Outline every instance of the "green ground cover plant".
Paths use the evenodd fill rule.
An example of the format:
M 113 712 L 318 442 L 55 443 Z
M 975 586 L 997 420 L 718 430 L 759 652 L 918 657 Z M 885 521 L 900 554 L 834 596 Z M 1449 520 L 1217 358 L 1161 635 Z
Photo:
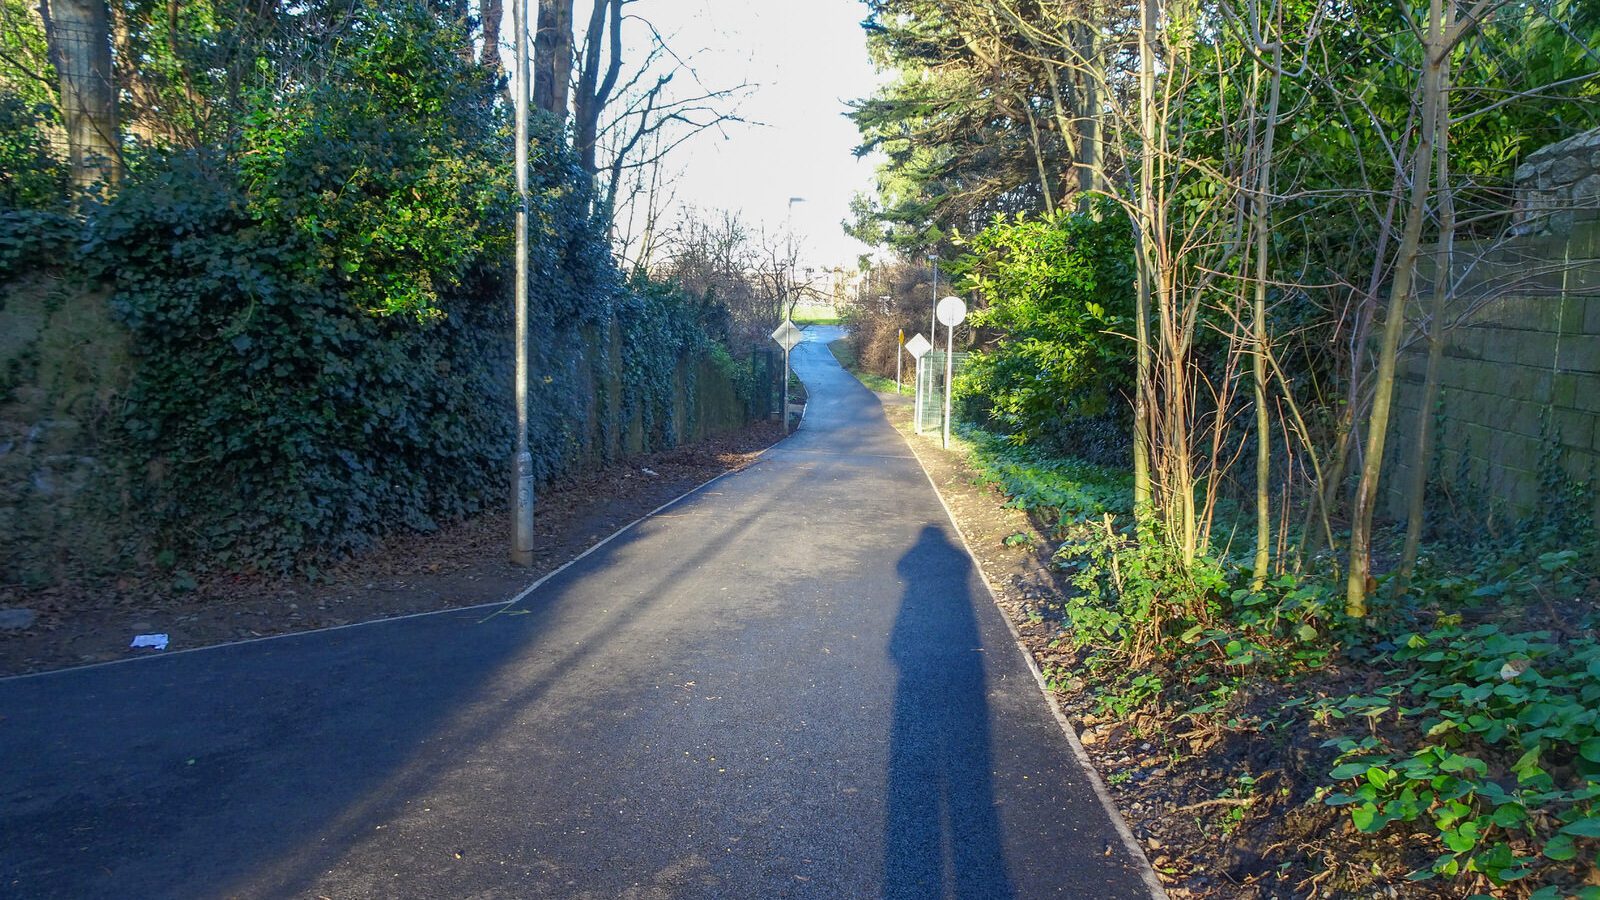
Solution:
M 1406 586 L 1386 577 L 1373 615 L 1360 621 L 1343 615 L 1336 572 L 1277 575 L 1253 590 L 1248 561 L 1219 557 L 1186 567 L 1148 525 L 1135 521 L 1125 473 L 1058 458 L 972 428 L 963 433 L 971 465 L 1059 543 L 1054 558 L 1074 590 L 1056 605 L 1060 643 L 1073 648 L 1098 710 L 1121 721 L 1149 711 L 1210 728 L 1278 734 L 1282 746 L 1320 746 L 1320 760 L 1296 796 L 1304 806 L 1338 811 L 1356 844 L 1403 832 L 1428 836 L 1405 861 L 1409 880 L 1436 883 L 1454 895 L 1600 898 L 1600 890 L 1585 881 L 1600 855 L 1600 654 L 1591 605 L 1593 544 L 1584 529 L 1531 520 L 1502 543 L 1428 547 L 1429 564 Z M 1562 534 L 1584 546 L 1540 551 L 1536 541 Z M 1246 697 L 1271 696 L 1270 709 L 1251 708 Z

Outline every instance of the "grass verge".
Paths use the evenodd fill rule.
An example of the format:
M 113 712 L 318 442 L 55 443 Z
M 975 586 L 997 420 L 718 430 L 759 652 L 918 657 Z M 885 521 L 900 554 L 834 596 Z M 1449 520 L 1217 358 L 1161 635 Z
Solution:
M 897 393 L 897 387 L 894 381 L 859 368 L 857 359 L 846 338 L 842 338 L 829 344 L 829 349 L 841 366 L 869 389 L 885 393 Z
M 839 324 L 841 318 L 836 308 L 830 305 L 807 304 L 802 303 L 796 305 L 791 314 L 791 319 L 797 326 L 814 325 L 824 325 Z

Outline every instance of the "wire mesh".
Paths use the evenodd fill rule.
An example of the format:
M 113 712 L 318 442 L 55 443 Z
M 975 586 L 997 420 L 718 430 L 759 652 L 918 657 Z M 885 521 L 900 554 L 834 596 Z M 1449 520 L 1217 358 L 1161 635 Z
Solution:
M 920 427 L 923 432 L 940 431 L 943 426 L 945 371 L 946 364 L 944 351 L 929 351 L 922 359 L 917 379 L 920 390 Z M 952 372 L 957 375 L 964 369 L 970 354 L 964 351 L 958 351 L 950 355 Z

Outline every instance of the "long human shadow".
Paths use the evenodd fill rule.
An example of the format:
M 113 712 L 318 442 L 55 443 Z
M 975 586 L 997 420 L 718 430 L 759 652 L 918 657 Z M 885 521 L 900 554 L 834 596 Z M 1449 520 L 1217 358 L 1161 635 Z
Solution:
M 931 524 L 896 564 L 905 590 L 888 649 L 899 671 L 894 707 L 887 791 L 883 896 L 887 898 L 938 897 L 1008 898 L 1014 896 L 992 787 L 989 716 L 984 661 L 972 594 L 973 575 L 966 554 Z

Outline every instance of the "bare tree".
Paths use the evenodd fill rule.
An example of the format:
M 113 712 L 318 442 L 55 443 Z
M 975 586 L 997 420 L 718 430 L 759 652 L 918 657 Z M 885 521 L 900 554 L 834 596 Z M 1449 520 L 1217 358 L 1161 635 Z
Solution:
M 1397 360 L 1405 325 L 1405 312 L 1419 260 L 1436 165 L 1448 175 L 1448 166 L 1439 162 L 1437 154 L 1448 147 L 1450 117 L 1448 103 L 1450 57 L 1455 47 L 1504 0 L 1480 0 L 1463 16 L 1458 16 L 1456 0 L 1430 0 L 1426 22 L 1421 24 L 1422 65 L 1414 103 L 1417 120 L 1416 141 L 1410 156 L 1410 179 L 1403 230 L 1396 253 L 1380 346 L 1372 384 L 1372 397 L 1360 479 L 1353 508 L 1346 590 L 1346 612 L 1353 617 L 1365 617 L 1371 572 L 1371 540 L 1386 440 L 1390 423 Z
M 662 188 L 661 165 L 677 147 L 708 130 L 743 121 L 736 113 L 737 101 L 751 89 L 748 83 L 714 88 L 703 85 L 691 58 L 678 54 L 669 41 L 649 20 L 623 11 L 637 0 L 595 0 L 586 26 L 574 101 L 574 143 L 586 171 L 596 180 L 596 207 L 615 223 L 619 198 L 627 188 L 630 201 L 660 207 L 649 193 Z M 646 37 L 643 53 L 624 39 L 625 26 Z M 637 59 L 631 65 L 626 59 L 630 53 Z
M 580 61 L 574 105 L 574 143 L 585 171 L 592 176 L 597 173 L 597 139 L 601 117 L 617 87 L 624 63 L 622 26 L 624 7 L 637 0 L 592 0 Z

